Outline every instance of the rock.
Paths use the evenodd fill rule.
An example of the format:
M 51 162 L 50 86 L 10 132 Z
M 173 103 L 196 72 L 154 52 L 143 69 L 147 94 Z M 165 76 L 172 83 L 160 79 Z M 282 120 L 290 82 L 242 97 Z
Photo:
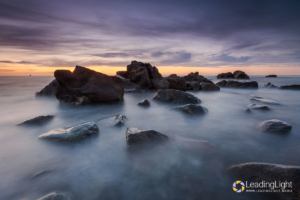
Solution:
M 194 96 L 194 95 L 177 90 L 169 89 L 165 90 L 159 90 L 153 97 L 154 100 L 158 100 L 160 101 L 173 103 L 178 104 L 196 104 L 201 103 L 201 100 Z
M 279 89 L 295 90 L 300 90 L 300 85 L 299 84 L 296 84 L 292 85 L 288 85 L 280 86 Z
M 273 78 L 278 76 L 276 75 L 268 75 L 265 77 L 273 77 Z
M 244 112 L 251 113 L 251 110 L 248 108 L 244 110 Z
M 292 183 L 286 190 L 292 190 L 292 192 L 281 192 L 271 193 L 274 195 L 278 195 L 282 199 L 286 200 L 299 199 L 300 193 L 300 184 L 299 180 L 300 174 L 300 166 L 283 165 L 266 163 L 254 162 L 245 163 L 231 166 L 228 170 L 230 174 L 234 175 L 241 180 L 247 180 L 249 184 L 252 182 L 261 182 L 263 181 L 268 182 L 272 182 L 276 181 L 277 185 L 281 182 L 285 182 Z M 271 199 L 275 199 L 274 197 Z
M 265 86 L 262 87 L 273 88 L 278 88 L 278 87 L 269 82 L 263 85 Z
M 187 81 L 186 84 L 186 89 L 188 90 L 199 91 L 200 87 L 200 86 L 199 82 L 195 81 Z
M 169 85 L 169 82 L 165 79 L 151 79 L 151 85 L 153 86 L 150 86 L 154 89 L 168 89 Z
M 55 96 L 55 93 L 57 89 L 58 85 L 58 83 L 56 79 L 54 79 L 51 83 L 43 88 L 40 92 L 36 92 L 35 94 L 37 97 L 40 96 Z
M 54 117 L 55 116 L 49 115 L 45 116 L 40 116 L 33 118 L 29 120 L 27 120 L 17 125 L 20 125 L 18 126 L 23 125 L 43 125 L 51 121 Z
M 118 71 L 117 70 L 116 75 L 123 77 L 125 79 L 130 79 L 129 75 L 127 71 Z
M 292 126 L 286 122 L 280 120 L 274 119 L 270 120 L 267 120 L 259 123 L 258 126 L 259 129 L 264 132 L 280 132 L 284 133 L 285 132 L 289 132 L 292 128 Z
M 52 192 L 54 193 L 51 193 L 37 200 L 71 200 L 70 196 L 67 194 L 56 192 Z
M 268 99 L 265 98 L 261 96 L 255 95 L 251 95 L 250 98 L 250 100 L 258 101 L 259 102 L 268 104 L 279 105 L 279 103 L 275 101 Z
M 141 106 L 146 106 L 146 107 L 150 106 L 150 102 L 146 99 L 142 101 L 137 104 Z
M 155 142 L 161 142 L 166 141 L 168 140 L 168 136 L 153 130 L 143 130 L 136 128 L 128 128 L 126 132 L 126 138 L 127 148 L 130 149 L 135 149 L 143 145 Z
M 220 91 L 220 87 L 214 84 L 210 83 L 202 82 L 201 84 L 200 82 L 201 90 L 206 91 Z
M 114 76 L 118 78 L 119 78 L 124 88 L 124 92 L 127 92 L 131 90 L 142 90 L 143 88 L 139 85 L 130 81 L 129 79 L 126 79 L 122 77 L 121 78 L 118 76 Z
M 195 153 L 212 153 L 216 151 L 216 148 L 208 142 L 203 140 L 193 139 L 186 138 L 180 137 L 176 137 L 175 139 L 178 146 L 181 150 L 188 151 Z
M 250 109 L 265 110 L 270 110 L 270 108 L 268 106 L 264 105 L 263 105 L 252 104 L 248 105 L 249 110 Z
M 258 83 L 256 81 L 252 81 L 242 82 L 230 80 L 223 80 L 216 83 L 216 85 L 220 87 L 237 88 L 249 88 L 254 89 L 258 88 Z
M 217 79 L 233 79 L 234 77 L 234 75 L 230 72 L 226 72 L 228 73 L 222 73 L 217 75 Z
M 39 136 L 40 139 L 44 139 L 59 140 L 77 140 L 82 139 L 88 136 L 94 135 L 99 133 L 99 129 L 97 125 L 93 122 L 86 122 L 81 124 L 66 128 L 61 128 L 52 130 Z
M 77 97 L 77 99 L 75 103 L 75 105 L 84 105 L 89 104 L 92 102 L 87 98 L 89 97 L 83 96 L 81 97 Z
M 173 75 L 170 76 L 165 79 L 169 82 L 169 89 L 173 89 L 177 90 L 186 91 L 186 82 L 185 78 L 181 77 L 178 76 L 173 74 Z
M 29 179 L 32 180 L 33 180 L 41 177 L 50 173 L 54 171 L 55 170 L 46 170 L 39 172 L 34 175 Z
M 109 117 L 98 120 L 97 123 L 100 126 L 120 126 L 124 125 L 127 120 L 126 116 L 124 115 L 116 115 Z
M 195 81 L 199 83 L 200 83 L 204 82 L 213 84 L 214 83 L 210 80 L 201 75 L 200 76 L 198 72 L 193 73 L 192 71 L 191 73 L 186 76 L 184 76 L 185 80 L 190 82 L 194 82 Z
M 180 110 L 188 114 L 195 115 L 203 115 L 207 113 L 208 111 L 208 109 L 202 106 L 193 104 L 188 104 L 178 107 L 172 108 L 170 109 Z
M 106 75 L 77 65 L 75 69 L 72 74 L 72 72 L 68 70 L 56 70 L 54 74 L 58 83 L 58 87 L 56 91 L 56 98 L 62 102 L 69 103 L 75 103 L 79 97 L 85 96 L 92 103 L 108 102 L 119 101 L 123 99 L 124 89 L 123 85 L 120 78 L 115 77 L 111 77 Z
M 237 71 L 234 72 L 233 75 L 235 79 L 249 79 L 249 77 L 245 72 L 237 70 Z

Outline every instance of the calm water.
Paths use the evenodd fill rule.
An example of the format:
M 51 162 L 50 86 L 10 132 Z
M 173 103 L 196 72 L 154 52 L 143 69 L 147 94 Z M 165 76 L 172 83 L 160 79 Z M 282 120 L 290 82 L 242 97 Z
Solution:
M 54 98 L 35 98 L 34 93 L 42 88 L 51 81 L 53 77 L 0 77 L 0 185 L 0 199 L 36 199 L 54 191 L 70 192 L 75 200 L 112 199 L 173 199 L 177 200 L 208 199 L 266 199 L 267 197 L 255 194 L 245 193 L 238 194 L 233 192 L 232 187 L 233 180 L 227 176 L 226 168 L 230 165 L 245 162 L 265 162 L 292 165 L 300 165 L 300 122 L 299 118 L 300 110 L 300 91 L 287 91 L 261 88 L 263 84 L 269 81 L 278 86 L 286 84 L 300 84 L 300 77 L 286 77 L 275 78 L 251 77 L 259 83 L 260 88 L 256 90 L 223 89 L 219 92 L 190 92 L 202 100 L 202 105 L 209 109 L 209 113 L 203 117 L 188 117 L 178 112 L 168 110 L 172 105 L 152 101 L 153 92 L 141 93 L 126 93 L 122 103 L 79 107 L 63 106 Z M 39 135 L 55 128 L 66 127 L 87 121 L 94 121 L 117 114 L 124 114 L 129 118 L 124 127 L 100 127 L 100 135 L 75 143 L 57 143 L 38 139 Z M 128 127 L 136 127 L 144 129 L 153 129 L 167 135 L 172 139 L 170 143 L 132 154 L 126 152 L 125 132 Z M 175 138 L 179 137 L 206 140 L 216 147 L 217 152 L 212 154 L 208 152 L 200 153 L 195 153 L 178 148 Z M 285 135 L 262 133 L 254 129 L 259 122 L 267 119 L 279 119 L 290 123 L 293 127 L 291 132 Z M 272 110 L 268 112 L 254 112 L 248 115 L 242 111 L 252 102 L 248 99 L 250 95 L 260 95 L 281 103 L 281 105 L 270 105 Z M 55 116 L 54 120 L 45 126 L 39 127 L 16 127 L 15 124 L 37 116 L 50 114 Z M 146 98 L 150 100 L 152 106 L 148 109 L 138 107 L 137 103 Z M 44 170 L 53 170 L 48 173 L 34 179 L 30 178 L 35 174 Z

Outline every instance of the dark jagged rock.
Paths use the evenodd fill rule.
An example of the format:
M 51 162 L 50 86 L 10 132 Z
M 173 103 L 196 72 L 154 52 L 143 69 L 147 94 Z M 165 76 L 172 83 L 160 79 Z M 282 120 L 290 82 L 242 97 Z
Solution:
M 45 116 L 40 116 L 33 118 L 29 120 L 27 120 L 19 124 L 18 125 L 18 126 L 27 125 L 43 125 L 51 121 L 54 117 L 55 116 L 49 115 Z
M 262 87 L 273 88 L 278 88 L 278 87 L 269 82 L 263 85 L 265 86 Z
M 70 195 L 64 193 L 54 192 L 52 193 L 51 193 L 37 200 L 71 200 L 71 199 Z
M 169 87 L 169 82 L 165 79 L 153 79 L 149 80 L 151 81 L 151 88 L 156 89 L 168 89 Z
M 142 101 L 137 104 L 141 106 L 146 106 L 146 107 L 150 106 L 150 102 L 146 99 Z
M 201 90 L 206 91 L 220 91 L 220 87 L 214 84 L 215 83 L 209 83 L 203 82 L 201 83 L 200 84 Z
M 129 75 L 127 71 L 118 71 L 117 70 L 116 75 L 123 77 L 125 79 L 130 79 Z
M 127 120 L 126 116 L 124 115 L 115 115 L 113 116 L 104 118 L 97 121 L 97 125 L 102 126 L 120 126 L 124 125 Z
M 122 99 L 124 94 L 124 88 L 122 82 L 119 78 L 115 77 L 111 77 L 101 73 L 79 66 L 76 67 L 72 74 L 72 72 L 68 70 L 56 70 L 54 74 L 56 79 L 58 83 L 58 87 L 55 95 L 57 99 L 63 102 L 68 103 L 76 103 L 79 97 L 85 96 L 92 103 L 109 102 L 118 101 Z
M 114 77 L 116 77 L 119 78 L 122 83 L 122 84 L 124 88 L 124 92 L 127 92 L 131 90 L 142 90 L 143 88 L 139 85 L 130 81 L 129 79 L 126 79 L 118 75 Z
M 217 79 L 233 79 L 234 77 L 234 75 L 230 72 L 226 72 L 228 73 L 222 73 L 217 75 Z
M 198 81 L 196 82 L 200 83 L 204 82 L 213 84 L 214 83 L 210 80 L 201 75 L 200 76 L 198 72 L 193 73 L 192 71 L 191 73 L 186 76 L 184 76 L 185 80 L 191 82 Z
M 300 84 L 295 84 L 293 85 L 288 85 L 280 86 L 279 89 L 295 90 L 300 90 Z
M 43 88 L 40 92 L 36 92 L 35 94 L 37 97 L 40 96 L 55 96 L 55 93 L 57 89 L 58 85 L 58 83 L 56 79 L 54 79 L 51 83 Z
M 300 166 L 283 165 L 266 163 L 254 162 L 245 163 L 231 166 L 228 170 L 230 174 L 234 176 L 240 180 L 246 180 L 249 182 L 259 182 L 263 181 L 268 182 L 272 182 L 276 181 L 278 185 L 280 181 L 281 182 L 285 182 L 292 183 L 290 188 L 286 188 L 286 190 L 292 190 L 292 192 L 282 192 L 272 193 L 273 195 L 277 195 L 280 199 L 287 200 L 292 200 L 299 199 L 300 193 L 300 183 L 299 179 L 300 175 Z
M 165 78 L 169 83 L 169 89 L 173 89 L 177 90 L 186 91 L 186 82 L 185 78 L 177 76 L 176 74 L 174 74 L 170 75 L 171 76 Z
M 196 81 L 187 81 L 186 84 L 186 89 L 188 90 L 199 91 L 200 89 L 200 83 Z
M 265 98 L 261 96 L 255 95 L 251 95 L 250 98 L 250 100 L 257 101 L 259 102 L 268 104 L 279 105 L 279 103 L 275 101 Z
M 249 79 L 249 77 L 245 72 L 238 70 L 233 73 L 233 74 L 230 72 L 218 74 L 217 77 L 219 79 Z
M 208 111 L 208 109 L 202 106 L 193 104 L 188 104 L 178 107 L 172 108 L 170 109 L 176 110 L 180 110 L 184 112 L 185 113 L 192 115 L 203 115 L 207 113 Z
M 194 95 L 177 90 L 169 89 L 165 90 L 160 90 L 153 96 L 153 100 L 158 100 L 160 101 L 173 103 L 178 104 L 196 104 L 201 103 L 201 100 L 194 96 Z
M 259 129 L 264 132 L 279 132 L 284 133 L 289 132 L 292 128 L 292 126 L 286 122 L 280 120 L 274 119 L 270 120 L 267 120 L 259 123 L 258 126 Z
M 243 82 L 231 80 L 223 80 L 216 83 L 216 85 L 220 87 L 237 88 L 247 88 L 254 89 L 258 88 L 258 83 L 255 81 L 251 81 Z
M 267 75 L 266 77 L 272 78 L 276 78 L 278 76 L 276 75 Z
M 127 149 L 131 150 L 139 148 L 150 143 L 157 142 L 161 142 L 168 141 L 168 136 L 153 130 L 143 130 L 136 128 L 128 128 L 126 132 L 126 137 Z
M 264 105 L 251 104 L 247 106 L 249 107 L 248 108 L 252 110 L 252 109 L 259 110 L 270 110 L 270 108 L 268 106 Z

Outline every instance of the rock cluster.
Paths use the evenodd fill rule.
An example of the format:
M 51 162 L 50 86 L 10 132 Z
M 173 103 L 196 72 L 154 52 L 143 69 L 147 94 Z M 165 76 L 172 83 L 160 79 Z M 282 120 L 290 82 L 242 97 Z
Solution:
M 238 71 L 236 71 L 233 73 L 230 72 L 218 74 L 217 77 L 217 79 L 249 79 L 249 77 L 245 72 L 237 70 Z
M 184 77 L 180 77 L 175 74 L 171 74 L 170 76 L 166 77 L 166 79 L 169 83 L 169 89 L 179 90 L 183 91 L 186 91 L 186 81 Z
M 196 104 L 201 103 L 201 100 L 194 96 L 194 95 L 177 90 L 169 89 L 165 90 L 160 90 L 153 96 L 153 100 L 155 100 L 172 103 L 177 104 Z

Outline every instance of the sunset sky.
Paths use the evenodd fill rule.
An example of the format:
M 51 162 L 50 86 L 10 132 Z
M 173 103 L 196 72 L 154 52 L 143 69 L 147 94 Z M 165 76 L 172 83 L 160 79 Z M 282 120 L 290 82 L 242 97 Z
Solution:
M 121 0 L 54 0 L 50 1 L 34 0 L 0 0 L 0 75 L 46 75 L 53 76 L 53 72 L 57 69 L 74 69 L 75 65 L 81 65 L 111 75 L 120 70 L 125 70 L 127 65 L 133 60 L 150 63 L 158 68 L 163 75 L 174 73 L 184 75 L 194 70 L 204 75 L 215 75 L 219 73 L 240 69 L 251 75 L 265 75 L 274 73 L 280 75 L 300 75 L 300 1 L 254 0 L 249 1 L 237 0 Z

